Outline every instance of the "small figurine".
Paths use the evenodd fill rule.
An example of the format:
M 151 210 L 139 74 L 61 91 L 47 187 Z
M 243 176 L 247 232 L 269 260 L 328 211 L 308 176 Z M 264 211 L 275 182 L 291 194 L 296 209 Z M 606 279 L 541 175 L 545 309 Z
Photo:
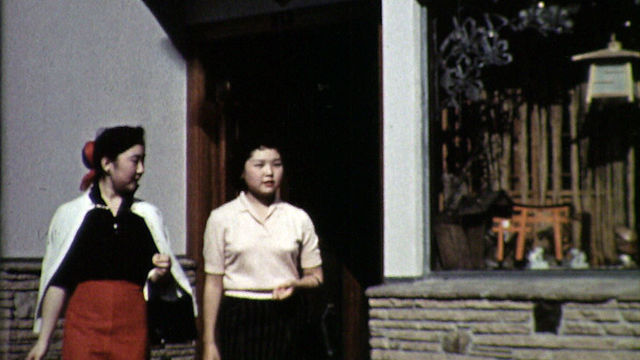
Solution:
M 535 247 L 527 256 L 528 261 L 527 268 L 534 270 L 540 270 L 549 269 L 549 264 L 544 258 L 544 249 L 541 247 Z

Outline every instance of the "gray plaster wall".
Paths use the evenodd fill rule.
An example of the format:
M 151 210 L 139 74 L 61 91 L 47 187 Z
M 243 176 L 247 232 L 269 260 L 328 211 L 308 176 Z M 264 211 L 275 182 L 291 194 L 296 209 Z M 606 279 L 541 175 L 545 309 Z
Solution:
M 82 164 L 80 155 L 83 144 L 94 137 L 98 128 L 122 124 L 141 125 L 147 129 L 147 153 L 146 170 L 138 195 L 161 208 L 173 240 L 173 250 L 182 255 L 185 251 L 186 155 L 186 65 L 142 0 L 7 0 L 1 2 L 1 48 L 0 195 L 0 257 L 41 257 L 44 253 L 44 239 L 52 214 L 58 205 L 81 194 L 78 189 L 80 180 L 86 170 Z

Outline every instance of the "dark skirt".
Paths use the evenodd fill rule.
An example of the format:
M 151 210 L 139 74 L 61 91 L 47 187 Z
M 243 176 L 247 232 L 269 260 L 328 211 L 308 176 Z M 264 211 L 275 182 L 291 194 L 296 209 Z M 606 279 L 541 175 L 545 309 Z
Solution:
M 294 359 L 299 358 L 300 339 L 302 319 L 302 302 L 299 296 L 294 295 L 290 298 L 282 301 L 272 300 L 255 300 L 224 296 L 220 306 L 218 325 L 219 350 L 222 359 L 247 360 L 265 360 Z
M 95 359 L 126 360 L 141 360 L 148 359 L 148 344 L 146 303 L 140 286 L 124 281 L 104 281 L 89 281 L 80 283 L 71 296 L 65 315 L 62 356 L 66 360 L 88 360 Z

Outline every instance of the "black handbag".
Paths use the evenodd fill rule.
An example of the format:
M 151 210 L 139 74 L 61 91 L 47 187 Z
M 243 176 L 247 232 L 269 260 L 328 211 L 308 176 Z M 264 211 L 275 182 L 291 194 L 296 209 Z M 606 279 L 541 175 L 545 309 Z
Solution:
M 150 343 L 154 345 L 169 343 L 184 343 L 194 341 L 197 337 L 197 333 L 192 298 L 189 294 L 184 293 L 181 297 L 169 300 L 158 297 L 151 298 L 147 303 L 148 326 Z

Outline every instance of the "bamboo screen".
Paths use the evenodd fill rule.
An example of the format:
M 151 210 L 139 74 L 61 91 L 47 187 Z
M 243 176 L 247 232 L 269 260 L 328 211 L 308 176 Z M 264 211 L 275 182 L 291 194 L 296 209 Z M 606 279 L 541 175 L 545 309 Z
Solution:
M 544 105 L 528 102 L 517 91 L 495 96 L 487 102 L 496 105 L 492 110 L 475 113 L 464 109 L 454 115 L 450 108 L 442 112 L 441 122 L 443 134 L 455 134 L 444 141 L 441 149 L 444 178 L 458 170 L 464 173 L 463 179 L 468 193 L 481 191 L 474 183 L 479 176 L 485 179 L 485 186 L 494 191 L 505 190 L 515 203 L 527 205 L 551 205 L 570 204 L 572 211 L 571 240 L 572 246 L 588 252 L 590 265 L 594 267 L 613 263 L 618 259 L 614 228 L 621 225 L 635 230 L 636 222 L 637 142 L 618 142 L 632 126 L 640 127 L 638 112 L 617 111 L 615 107 L 607 107 L 595 120 L 591 113 L 598 112 L 585 104 L 584 85 L 570 91 L 564 102 Z M 481 116 L 484 126 L 477 127 L 481 141 L 472 142 L 470 133 L 465 137 L 461 127 L 470 122 L 465 117 Z M 484 165 L 480 170 L 471 170 L 470 162 L 460 159 L 475 153 L 481 152 Z M 597 126 L 589 133 L 585 131 L 593 121 L 610 130 L 600 132 Z M 443 206 L 445 194 L 440 193 L 440 211 Z M 619 126 L 611 127 L 613 121 L 621 122 Z

